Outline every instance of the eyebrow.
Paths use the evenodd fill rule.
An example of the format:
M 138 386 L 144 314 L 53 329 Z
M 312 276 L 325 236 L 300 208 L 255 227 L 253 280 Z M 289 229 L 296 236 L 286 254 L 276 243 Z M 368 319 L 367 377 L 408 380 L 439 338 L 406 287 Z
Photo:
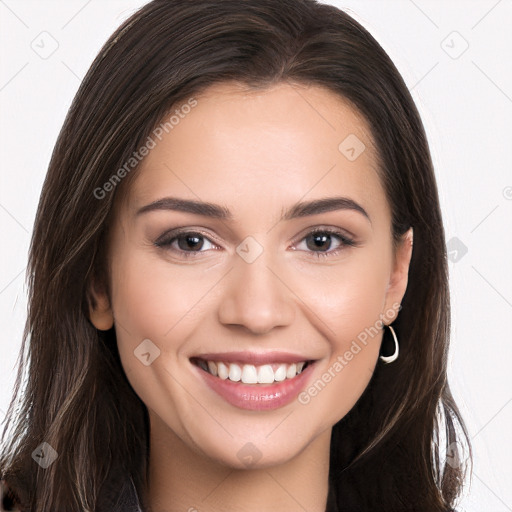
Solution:
M 233 216 L 229 209 L 224 206 L 212 203 L 171 197 L 166 197 L 148 204 L 137 210 L 136 216 L 149 212 L 159 210 L 169 210 L 190 213 L 217 219 L 228 220 L 232 220 Z M 358 212 L 365 216 L 371 224 L 371 219 L 369 215 L 363 207 L 355 201 L 349 198 L 337 196 L 318 199 L 305 202 L 298 202 L 282 213 L 281 220 L 287 220 L 339 210 L 350 210 Z

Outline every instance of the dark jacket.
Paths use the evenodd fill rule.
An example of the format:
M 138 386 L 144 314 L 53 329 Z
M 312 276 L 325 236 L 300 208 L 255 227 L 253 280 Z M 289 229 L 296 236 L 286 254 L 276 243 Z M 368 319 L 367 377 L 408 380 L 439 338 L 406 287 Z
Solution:
M 108 486 L 104 488 L 99 501 L 98 506 L 95 512 L 143 512 L 139 502 L 135 486 L 132 479 L 124 477 L 116 481 L 109 482 Z M 16 507 L 14 494 L 10 490 L 3 480 L 0 483 L 0 511 L 10 511 L 29 512 Z M 338 508 L 334 503 L 334 495 L 331 489 L 328 498 L 326 512 L 338 512 Z M 457 512 L 453 509 L 452 512 Z
M 129 478 L 124 480 L 121 484 L 109 485 L 108 489 L 104 489 L 95 512 L 143 512 L 141 508 L 133 481 Z M 22 509 L 16 499 L 15 495 L 3 479 L 0 482 L 0 512 L 30 512 Z

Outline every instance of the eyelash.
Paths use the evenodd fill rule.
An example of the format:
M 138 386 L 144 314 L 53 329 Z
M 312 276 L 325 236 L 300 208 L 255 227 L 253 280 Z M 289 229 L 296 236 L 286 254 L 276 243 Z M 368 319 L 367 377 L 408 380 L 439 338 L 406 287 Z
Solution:
M 298 241 L 301 242 L 312 235 L 325 234 L 339 238 L 340 242 L 340 246 L 334 250 L 324 251 L 305 251 L 315 255 L 318 258 L 323 258 L 336 256 L 347 247 L 354 247 L 359 246 L 357 242 L 351 238 L 347 237 L 346 234 L 338 230 L 330 228 L 314 228 Z M 180 236 L 191 235 L 206 239 L 214 244 L 206 235 L 198 231 L 184 231 L 179 232 L 173 231 L 164 235 L 157 240 L 154 244 L 161 249 L 168 250 L 178 253 L 185 258 L 193 258 L 205 251 L 184 251 L 180 249 L 173 249 L 170 247 L 174 241 L 178 240 Z

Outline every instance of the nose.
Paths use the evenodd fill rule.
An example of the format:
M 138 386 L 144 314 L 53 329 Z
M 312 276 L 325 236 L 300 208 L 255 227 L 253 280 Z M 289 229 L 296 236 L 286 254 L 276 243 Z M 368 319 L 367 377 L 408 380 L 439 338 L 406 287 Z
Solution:
M 274 269 L 276 265 L 266 257 L 267 251 L 265 251 L 255 261 L 249 263 L 237 256 L 235 260 L 235 268 L 226 276 L 227 284 L 218 309 L 218 317 L 220 322 L 226 326 L 241 326 L 252 333 L 257 334 L 264 334 L 270 332 L 273 328 L 289 325 L 294 321 L 295 313 L 293 294 L 286 280 L 279 272 Z

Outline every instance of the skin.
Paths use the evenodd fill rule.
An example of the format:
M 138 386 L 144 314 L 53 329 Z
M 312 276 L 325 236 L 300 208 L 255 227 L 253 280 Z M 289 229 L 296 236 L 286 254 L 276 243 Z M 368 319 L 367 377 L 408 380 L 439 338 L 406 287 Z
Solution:
M 154 511 L 325 511 L 331 428 L 352 409 L 368 384 L 378 360 L 383 330 L 379 331 L 306 405 L 297 401 L 272 411 L 247 411 L 231 405 L 204 384 L 188 359 L 194 355 L 211 352 L 283 350 L 318 360 L 308 386 L 330 371 L 361 333 L 384 317 L 385 325 L 393 322 L 404 294 L 412 248 L 412 229 L 395 250 L 392 243 L 390 209 L 377 173 L 377 157 L 367 123 L 344 99 L 320 87 L 279 84 L 263 91 L 250 91 L 232 83 L 216 85 L 197 97 L 198 105 L 161 139 L 142 162 L 136 178 L 122 203 L 116 208 L 109 246 L 109 297 L 98 283 L 92 290 L 98 305 L 91 309 L 91 320 L 99 330 L 115 325 L 120 356 L 129 381 L 148 408 L 150 419 L 150 502 Z M 184 212 L 157 210 L 137 215 L 139 208 L 167 196 L 206 201 L 228 207 L 234 220 L 221 220 Z M 282 211 L 297 202 L 335 196 L 349 197 L 363 207 L 371 219 L 354 210 L 340 210 L 280 221 Z M 187 240 L 161 248 L 154 244 L 165 233 L 180 226 L 203 233 L 202 246 L 186 259 Z M 334 227 L 356 240 L 357 246 L 343 246 L 336 236 L 318 250 L 307 235 L 316 227 Z M 355 134 L 367 148 L 352 162 L 337 147 L 349 134 Z M 264 252 L 250 264 L 235 249 L 248 235 L 257 240 Z M 151 339 L 161 354 L 147 367 L 133 353 L 143 339 Z M 253 466 L 248 467 L 237 452 L 250 442 L 256 448 Z

